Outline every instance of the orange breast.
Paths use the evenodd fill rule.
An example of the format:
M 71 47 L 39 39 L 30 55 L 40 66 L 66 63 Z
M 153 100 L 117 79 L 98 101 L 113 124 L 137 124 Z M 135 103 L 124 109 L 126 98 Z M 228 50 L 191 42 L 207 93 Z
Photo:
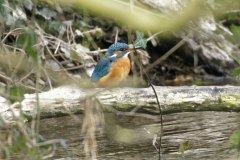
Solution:
M 115 63 L 112 63 L 111 68 L 108 74 L 105 76 L 99 79 L 96 84 L 97 87 L 102 87 L 109 88 L 114 87 L 118 85 L 126 78 L 130 71 L 130 60 L 128 58 L 124 57 L 120 58 L 119 57 Z

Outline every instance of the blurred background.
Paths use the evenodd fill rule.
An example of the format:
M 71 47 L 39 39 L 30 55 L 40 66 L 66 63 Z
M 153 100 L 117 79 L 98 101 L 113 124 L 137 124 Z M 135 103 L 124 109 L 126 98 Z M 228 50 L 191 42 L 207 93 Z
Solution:
M 222 0 L 218 1 L 198 1 L 184 0 L 180 2 L 173 0 L 167 2 L 150 0 L 143 1 L 105 0 L 101 2 L 92 0 L 87 2 L 74 0 L 64 1 L 47 1 L 15 0 L 11 1 L 1 1 L 0 9 L 1 15 L 1 32 L 2 37 L 1 46 L 0 80 L 3 87 L 8 84 L 13 87 L 16 83 L 29 91 L 35 91 L 35 62 L 38 62 L 39 77 L 39 91 L 45 91 L 57 86 L 75 83 L 82 87 L 90 87 L 89 78 L 97 62 L 104 54 L 109 46 L 117 41 L 130 44 L 137 43 L 146 49 L 131 55 L 132 69 L 127 81 L 123 86 L 144 87 L 148 86 L 143 70 L 150 78 L 152 84 L 165 86 L 172 85 L 223 85 L 228 84 L 237 85 L 239 72 L 239 42 L 240 38 L 239 31 L 239 2 L 234 0 L 230 2 Z M 143 65 L 142 69 L 139 63 Z
M 41 93 L 61 86 L 74 84 L 82 88 L 91 88 L 90 77 L 96 64 L 105 53 L 110 45 L 116 42 L 123 42 L 144 48 L 130 55 L 131 63 L 131 73 L 122 85 L 137 88 L 145 88 L 149 86 L 148 76 L 151 84 L 159 86 L 206 85 L 212 86 L 217 85 L 239 85 L 240 63 L 240 1 L 236 0 L 104 0 L 89 0 L 85 1 L 75 0 L 0 0 L 0 7 L 0 87 L 0 95 L 12 104 L 21 101 L 26 93 Z M 76 129 L 82 121 L 83 117 L 70 119 L 70 118 L 42 120 L 39 126 L 39 109 L 35 117 L 30 117 L 22 112 L 17 119 L 18 127 L 5 130 L 0 138 L 4 140 L 0 144 L 2 156 L 7 159 L 13 153 L 20 152 L 17 156 L 22 157 L 27 153 L 27 159 L 45 159 L 54 156 L 54 152 L 46 156 L 44 151 L 40 153 L 39 148 L 50 149 L 43 143 L 35 148 L 28 147 L 38 142 L 46 142 L 39 132 L 50 139 L 57 138 L 49 130 L 57 131 L 58 139 L 52 143 L 59 143 L 64 151 L 63 157 L 70 156 L 69 152 L 77 148 L 84 149 L 80 144 L 84 138 L 80 136 L 80 129 L 67 133 L 64 127 Z M 151 141 L 154 134 L 150 134 L 149 128 L 159 133 L 159 122 L 157 128 L 151 126 L 155 121 L 133 118 L 126 122 L 126 117 L 120 118 L 117 123 L 113 115 L 108 115 L 109 122 L 114 123 L 107 125 L 115 128 L 108 132 L 109 137 L 116 137 L 116 135 L 127 135 L 128 139 L 117 138 L 118 144 L 112 144 L 105 140 L 106 136 L 98 135 L 100 145 L 99 150 L 103 152 L 102 157 L 109 153 L 108 148 L 116 148 L 112 152 L 120 155 L 119 148 L 125 148 L 132 150 L 130 157 L 125 149 L 123 159 L 141 159 L 143 155 L 134 154 L 134 149 L 139 148 L 136 152 L 141 153 L 147 150 L 154 145 L 156 141 Z M 175 153 L 173 159 L 179 158 L 177 153 L 179 143 L 187 145 L 182 147 L 188 148 L 188 142 L 182 143 L 190 136 L 181 137 L 179 141 L 171 143 L 172 140 L 176 140 L 174 129 L 189 132 L 210 123 L 205 118 L 213 118 L 209 111 L 206 115 L 199 113 L 192 115 L 185 113 L 164 117 L 168 120 L 166 131 L 169 131 L 169 136 L 165 140 L 165 153 Z M 204 148 L 210 139 L 225 139 L 233 132 L 229 129 L 237 129 L 238 113 L 223 115 L 216 113 L 216 118 L 211 121 L 218 131 L 221 127 L 221 117 L 227 116 L 230 124 L 220 135 L 216 134 L 208 136 L 206 142 L 200 143 L 205 137 L 201 136 L 199 142 L 194 135 L 191 142 L 198 143 L 198 147 Z M 85 150 L 89 147 L 84 146 L 85 152 L 72 151 L 76 157 L 84 158 L 84 153 L 90 153 L 96 156 L 94 151 Z M 144 154 L 146 159 L 158 158 L 155 148 L 151 148 L 151 152 Z M 223 141 L 218 141 L 205 154 L 212 158 L 216 156 L 211 149 L 215 148 Z M 140 142 L 141 138 L 149 141 L 133 146 L 125 145 L 125 142 L 132 143 Z M 96 120 L 95 127 L 103 125 L 102 115 L 97 114 L 100 118 Z M 196 121 L 195 129 L 188 128 L 189 120 Z M 224 140 L 224 149 L 217 150 L 218 154 L 229 147 Z M 38 119 L 26 125 L 24 119 L 32 119 Z M 209 129 L 203 132 L 190 134 L 199 135 L 208 134 Z M 0 127 L 8 127 L 0 117 Z M 137 133 L 143 132 L 140 137 L 128 136 Z M 69 150 L 64 139 L 71 141 Z M 190 158 L 196 158 L 196 154 L 191 151 Z M 133 130 L 121 129 L 123 127 L 135 128 Z M 202 154 L 198 154 L 200 159 L 206 159 Z M 92 135 L 93 146 L 96 140 Z M 63 153 L 61 149 L 56 153 Z M 111 160 L 111 155 L 106 155 Z M 173 130 L 172 126 L 176 125 Z

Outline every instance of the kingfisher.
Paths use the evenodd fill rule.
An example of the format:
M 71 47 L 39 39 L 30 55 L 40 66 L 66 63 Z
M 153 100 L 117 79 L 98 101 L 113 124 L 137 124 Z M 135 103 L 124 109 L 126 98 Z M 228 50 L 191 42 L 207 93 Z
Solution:
M 90 80 L 94 83 L 94 87 L 102 87 L 107 88 L 110 92 L 112 87 L 116 87 L 117 86 L 126 78 L 130 71 L 130 61 L 128 57 L 129 53 L 134 49 L 125 43 L 118 42 L 116 43 L 111 45 L 108 49 L 104 57 L 99 60 L 91 76 Z

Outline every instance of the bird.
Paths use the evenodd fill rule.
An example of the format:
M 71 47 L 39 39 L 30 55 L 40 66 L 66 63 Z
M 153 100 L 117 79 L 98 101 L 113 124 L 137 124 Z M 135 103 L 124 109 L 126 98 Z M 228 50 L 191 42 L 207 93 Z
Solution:
M 100 59 L 94 69 L 90 79 L 93 83 L 95 88 L 96 87 L 102 87 L 107 89 L 112 92 L 111 88 L 114 87 L 118 86 L 128 75 L 130 71 L 131 66 L 130 65 L 130 61 L 128 57 L 129 53 L 134 49 L 125 43 L 118 42 L 116 43 L 111 45 L 106 52 L 104 57 Z

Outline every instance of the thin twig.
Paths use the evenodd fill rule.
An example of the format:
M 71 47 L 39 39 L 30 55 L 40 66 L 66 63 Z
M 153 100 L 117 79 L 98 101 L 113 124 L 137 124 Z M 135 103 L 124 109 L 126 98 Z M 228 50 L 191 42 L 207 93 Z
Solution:
M 178 43 L 173 47 L 166 53 L 161 57 L 158 59 L 153 63 L 144 69 L 144 73 L 145 71 L 146 73 L 151 69 L 167 58 L 169 56 L 180 47 L 185 43 L 189 35 L 189 34 L 185 37 Z
M 86 54 L 93 54 L 93 55 L 97 54 L 101 52 L 106 52 L 108 50 L 106 49 L 98 49 L 100 50 L 92 51 L 87 51 Z
M 69 68 L 62 69 L 54 70 L 50 69 L 52 68 L 46 67 L 46 68 L 51 70 L 55 72 L 61 72 L 59 71 L 68 70 L 66 71 L 71 70 L 82 68 L 84 67 L 84 65 L 80 65 L 78 66 L 73 67 Z
M 4 75 L 0 73 L 0 77 L 6 80 L 6 81 L 10 81 L 8 82 L 13 83 L 11 78 Z
M 130 62 L 131 68 L 131 70 L 133 74 L 133 81 L 136 81 L 137 79 L 137 73 L 136 66 L 133 64 L 137 62 L 134 61 L 134 58 L 135 56 L 131 54 L 130 53 L 131 64 Z M 133 43 L 132 36 L 132 31 L 131 26 L 128 25 L 128 30 L 127 34 L 128 40 L 128 44 L 132 44 Z
M 46 68 L 41 67 L 45 74 L 47 78 L 47 80 L 49 84 L 50 89 L 52 90 L 53 89 L 52 86 L 51 81 L 46 70 L 44 69 Z
M 19 96 L 15 96 L 5 93 L 1 93 L 0 91 L 0 96 L 5 98 L 8 99 L 19 100 Z M 0 111 L 0 113 L 1 113 L 1 112 Z
M 10 159 L 9 156 L 10 158 L 9 148 L 6 146 L 8 145 L 2 144 L 1 140 L 0 142 L 0 148 L 5 151 L 4 154 L 5 152 L 5 157 L 6 159 Z
M 61 42 L 59 40 L 59 43 L 58 43 L 56 48 L 54 52 L 54 56 L 56 54 L 59 48 Z
M 137 113 L 130 111 L 132 112 L 127 112 L 119 111 L 113 108 L 109 109 L 117 115 L 131 116 L 140 117 L 144 117 L 149 119 L 158 120 L 158 117 L 157 116 L 153 116 L 148 114 L 141 113 Z
M 36 123 L 36 126 L 34 125 L 36 128 L 35 128 L 36 130 L 32 130 L 33 133 L 35 131 L 36 137 L 35 136 L 33 140 L 36 144 L 39 138 L 38 136 L 39 134 L 40 118 L 40 105 L 39 94 L 38 90 L 39 88 L 40 72 L 40 65 L 39 58 L 36 62 L 35 66 L 36 82 L 35 86 L 36 90 L 35 92 L 36 96 L 36 120 L 32 120 L 34 121 L 31 123 Z
M 151 37 L 147 38 L 150 40 L 153 46 L 157 46 L 157 43 L 154 37 L 150 31 L 148 31 L 148 35 Z M 151 39 L 148 38 L 152 37 Z
M 158 149 L 159 155 L 159 160 L 161 159 L 161 154 L 160 156 L 161 152 L 161 143 L 163 132 L 163 124 L 162 120 L 163 122 L 162 113 L 161 104 L 160 104 L 157 93 L 153 85 L 150 80 L 150 79 L 144 70 L 143 71 L 146 77 L 148 82 L 153 90 L 155 95 L 155 99 L 156 98 L 159 111 L 159 114 L 161 122 L 161 129 L 159 137 L 160 137 L 159 140 L 159 151 Z M 142 64 L 140 60 L 141 59 L 137 59 L 139 60 L 139 64 L 141 68 L 142 67 L 143 68 Z M 135 51 L 136 53 L 136 48 Z
M 20 48 L 16 48 L 15 46 L 12 46 L 5 44 L 2 43 L 3 46 L 7 48 L 11 48 L 12 49 L 16 51 L 14 52 L 19 51 L 24 54 L 26 54 L 24 50 Z
M 28 86 L 24 84 L 20 83 L 19 85 L 20 85 L 24 87 L 35 91 L 36 90 L 39 92 L 44 92 L 42 90 L 29 86 Z
M 119 30 L 117 29 L 115 37 L 115 42 L 116 44 L 118 40 L 118 36 Z
M 231 35 L 232 37 L 233 33 L 232 32 L 223 26 L 219 24 L 216 22 L 214 23 L 222 30 L 229 35 Z
M 23 134 L 31 146 L 32 145 L 33 145 L 29 134 L 27 132 L 25 127 L 26 127 L 24 123 L 23 122 L 18 120 L 19 118 L 19 117 L 14 110 L 15 107 L 14 106 L 19 104 L 20 103 L 16 103 L 12 105 L 9 107 L 9 108 L 12 113 L 13 117 L 17 120 L 16 125 L 17 123 L 18 128 Z
M 9 35 L 17 31 L 23 31 L 18 34 L 20 34 L 25 32 L 26 31 L 22 28 L 17 28 L 7 33 L 5 37 L 3 38 L 1 42 L 3 43 Z
M 73 31 L 71 26 L 70 29 L 72 40 L 70 40 L 70 43 L 72 41 L 74 45 L 75 44 L 76 44 L 75 40 L 75 36 Z
M 17 83 L 20 83 L 29 76 L 33 73 L 34 69 L 31 70 L 31 71 L 18 81 Z
M 40 158 L 44 159 L 48 159 L 54 156 L 56 151 L 56 146 L 57 145 L 53 144 L 52 151 L 50 154 L 46 155 L 45 155 L 42 157 Z
M 78 80 L 76 80 L 70 76 L 66 69 L 64 68 L 60 62 L 58 62 L 58 61 L 53 55 L 49 49 L 50 48 L 46 47 L 47 49 L 47 50 L 52 57 L 60 66 L 63 70 L 65 73 L 66 71 L 66 73 L 72 80 L 76 81 Z
M 101 28 L 95 28 L 91 30 L 88 30 L 81 33 L 84 34 L 94 33 L 98 31 L 102 32 Z
M 35 145 L 39 147 L 43 146 L 56 143 L 61 143 L 61 139 L 54 139 L 46 141 L 39 143 L 38 143 Z
M 154 34 L 147 39 L 147 41 L 149 41 L 154 38 L 159 34 L 160 34 L 166 31 L 167 30 L 163 30 L 163 31 L 158 32 Z
M 13 79 L 13 78 L 17 72 L 18 71 L 19 71 L 20 66 L 22 63 L 24 59 L 24 55 L 22 54 L 21 54 L 16 66 L 15 65 L 13 72 L 12 70 L 11 79 Z

